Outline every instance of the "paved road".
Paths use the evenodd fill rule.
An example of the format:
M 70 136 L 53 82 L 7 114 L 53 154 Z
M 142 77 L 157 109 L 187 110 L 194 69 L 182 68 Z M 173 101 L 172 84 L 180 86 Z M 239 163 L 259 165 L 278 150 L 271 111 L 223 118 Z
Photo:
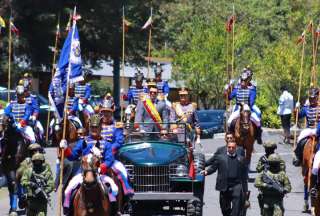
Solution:
M 301 175 L 301 169 L 292 166 L 292 160 L 291 147 L 280 143 L 277 150 L 286 162 L 287 170 L 293 189 L 291 193 L 286 196 L 284 205 L 286 210 L 284 215 L 293 216 L 299 216 L 308 215 L 301 212 L 303 205 L 303 183 Z M 209 216 L 213 215 L 218 216 L 222 215 L 219 206 L 219 193 L 215 189 L 215 185 L 216 173 L 206 178 L 205 196 L 205 204 L 203 210 L 205 216 Z M 211 156 L 214 153 L 216 149 L 224 144 L 222 136 L 217 136 L 213 139 L 203 140 L 204 152 L 207 158 Z M 257 196 L 258 190 L 254 188 L 253 183 L 249 183 L 249 188 L 251 191 L 251 207 L 248 211 L 247 216 L 257 216 L 260 212 L 257 201 Z M 9 207 L 9 202 L 6 188 L 2 188 L 0 191 L 0 216 L 7 215 Z M 254 170 L 259 157 L 263 154 L 264 150 L 262 146 L 256 145 L 252 160 L 251 169 Z M 52 206 L 49 210 L 48 215 L 52 216 L 57 214 L 57 195 L 52 193 Z M 47 154 L 46 157 L 53 169 L 55 162 L 55 149 L 46 149 Z M 279 142 L 281 139 L 279 135 L 272 133 L 264 133 L 263 138 L 273 140 Z M 249 176 L 253 178 L 257 175 L 253 173 Z

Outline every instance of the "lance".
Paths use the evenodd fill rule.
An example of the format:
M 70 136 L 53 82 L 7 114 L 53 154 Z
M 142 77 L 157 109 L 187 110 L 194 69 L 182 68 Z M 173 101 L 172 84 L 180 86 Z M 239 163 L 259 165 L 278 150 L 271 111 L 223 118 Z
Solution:
M 11 8 L 9 23 L 9 34 L 8 51 L 8 91 L 7 100 L 8 104 L 10 101 L 10 97 L 11 81 L 11 63 L 12 47 L 12 31 L 11 33 L 12 29 L 12 10 Z
M 234 18 L 232 30 L 232 66 L 231 77 L 233 77 L 234 71 L 234 63 L 235 57 L 234 59 L 235 43 L 235 20 L 236 22 L 235 13 L 235 7 L 233 3 L 233 16 Z
M 64 104 L 64 109 L 63 128 L 63 132 L 62 139 L 65 139 L 66 137 L 66 133 L 67 113 L 67 106 L 69 98 L 69 81 L 71 70 L 71 63 L 70 58 L 69 56 L 68 72 L 67 77 L 66 98 Z M 58 200 L 59 204 L 58 215 L 61 216 L 62 204 L 62 190 L 63 184 L 62 186 L 63 177 L 64 157 L 64 149 L 61 149 L 60 169 L 59 190 L 59 198 Z M 73 16 L 72 35 L 71 39 L 71 43 L 72 45 L 73 40 L 75 32 L 76 18 L 75 20 L 76 14 L 76 7 L 74 7 Z M 72 48 L 72 46 L 71 44 L 71 48 Z
M 151 45 L 152 29 L 152 15 L 153 9 L 151 6 L 151 16 L 150 14 L 151 19 L 151 23 L 149 29 L 148 45 L 148 62 L 147 60 L 148 67 L 147 78 L 149 78 L 150 69 L 150 65 L 151 51 Z
M 58 52 L 57 48 L 58 44 L 58 40 L 60 32 L 60 25 L 59 27 L 60 19 L 60 15 L 59 13 L 58 19 L 58 23 L 56 27 L 56 32 L 55 39 L 54 50 L 52 66 L 51 75 L 51 79 L 52 81 L 56 68 L 56 57 Z M 51 106 L 50 99 L 49 101 L 49 105 L 47 118 L 46 133 L 46 142 L 48 142 L 49 128 L 50 118 Z
M 121 91 L 120 92 L 120 98 L 121 116 L 121 122 L 123 122 L 124 111 L 123 108 L 123 91 L 121 87 L 122 86 L 122 82 L 124 78 L 125 68 L 125 14 L 124 7 L 123 5 L 123 10 L 122 27 L 122 70 L 120 86 Z
M 300 99 L 301 89 L 302 82 L 303 66 L 304 62 L 305 46 L 305 31 L 304 31 L 301 37 L 302 41 L 301 40 L 302 44 L 301 56 L 300 65 L 300 70 L 299 81 L 298 92 L 298 96 L 297 100 L 299 103 Z M 295 122 L 295 126 L 296 128 L 294 132 L 294 140 L 293 149 L 297 148 L 296 147 L 297 135 L 297 126 L 298 122 L 299 110 L 297 110 Z

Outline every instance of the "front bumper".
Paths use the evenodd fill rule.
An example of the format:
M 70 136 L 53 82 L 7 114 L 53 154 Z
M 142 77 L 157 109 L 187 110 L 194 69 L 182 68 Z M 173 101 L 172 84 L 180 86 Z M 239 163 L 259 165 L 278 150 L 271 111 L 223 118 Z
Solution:
M 190 200 L 195 199 L 195 198 L 192 192 L 135 192 L 134 196 L 130 199 L 132 200 L 139 201 L 148 200 L 152 201 L 153 200 Z

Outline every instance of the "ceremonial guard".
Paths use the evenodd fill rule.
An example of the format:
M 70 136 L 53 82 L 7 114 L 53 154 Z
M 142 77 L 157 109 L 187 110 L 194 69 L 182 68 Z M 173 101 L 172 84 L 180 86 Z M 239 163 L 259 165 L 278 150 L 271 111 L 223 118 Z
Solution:
M 158 63 L 154 70 L 155 74 L 155 81 L 157 86 L 158 92 L 158 94 L 163 94 L 166 99 L 168 95 L 170 90 L 169 86 L 167 81 L 162 80 L 162 74 L 163 70 L 160 64 L 161 63 Z
M 123 128 L 123 123 L 119 122 L 115 122 L 113 118 L 114 106 L 113 99 L 112 97 L 104 100 L 101 106 L 100 111 L 102 115 L 101 124 L 101 136 L 112 149 L 112 153 L 116 159 L 116 154 L 119 148 L 123 145 L 124 141 Z M 130 184 L 128 178 L 128 174 L 126 169 L 124 165 L 119 160 L 115 159 L 113 165 L 111 167 L 116 174 L 122 185 L 125 196 L 131 196 L 133 193 L 133 189 Z
M 200 143 L 200 135 L 201 131 L 200 130 L 200 126 L 198 116 L 196 111 L 197 105 L 196 103 L 191 103 L 189 100 L 189 93 L 187 89 L 183 88 L 179 91 L 179 95 L 180 101 L 176 103 L 173 103 L 172 107 L 175 112 L 175 116 L 176 122 L 181 123 L 186 123 L 188 131 L 190 132 L 189 128 L 190 129 L 194 129 L 195 130 L 196 138 L 196 143 Z
M 245 70 L 241 75 L 240 80 L 240 84 L 235 87 L 232 90 L 232 85 L 226 86 L 226 90 L 225 94 L 227 95 L 229 100 L 236 98 L 236 104 L 231 115 L 230 116 L 227 122 L 230 128 L 232 122 L 240 116 L 240 104 L 247 104 L 250 108 L 252 112 L 251 113 L 251 120 L 253 121 L 257 128 L 257 133 L 256 138 L 258 143 L 262 145 L 262 141 L 261 137 L 262 133 L 261 124 L 260 110 L 254 109 L 255 105 L 256 93 L 256 88 L 251 85 L 250 82 L 250 74 Z
M 77 113 L 79 110 L 79 99 L 80 98 L 76 97 L 75 98 L 74 85 L 69 85 L 69 95 L 67 103 L 67 107 L 68 119 L 73 121 L 77 123 L 77 128 L 81 128 L 83 127 L 82 123 L 79 118 L 78 119 Z
M 79 98 L 79 111 L 82 112 L 82 111 L 86 113 L 88 115 L 90 115 L 94 113 L 94 111 L 90 104 L 89 105 L 89 101 L 91 94 L 91 87 L 90 83 L 86 83 L 86 74 L 84 74 L 84 80 L 80 81 L 75 84 L 75 97 Z
M 140 96 L 148 91 L 148 89 L 143 86 L 144 75 L 143 74 L 139 69 L 137 73 L 135 73 L 134 81 L 135 79 L 135 85 L 130 87 L 128 91 L 127 97 L 129 102 L 129 104 L 133 104 L 137 105 L 139 100 L 140 100 Z
M 4 112 L 5 115 L 13 120 L 15 125 L 18 132 L 22 134 L 23 137 L 31 143 L 35 143 L 36 142 L 35 135 L 32 129 L 28 124 L 28 120 L 29 120 L 31 115 L 32 109 L 31 105 L 27 103 L 26 102 L 24 94 L 25 92 L 24 87 L 20 85 L 19 84 L 16 88 L 16 100 L 11 101 L 5 109 Z
M 307 121 L 307 128 L 303 129 L 300 134 L 297 140 L 297 145 L 295 151 L 294 149 L 295 157 L 296 157 L 293 162 L 294 166 L 299 166 L 301 163 L 303 155 L 303 152 L 304 146 L 308 139 L 309 138 L 316 135 L 316 127 L 319 122 L 320 116 L 320 105 L 318 104 L 319 96 L 319 89 L 317 88 L 311 88 L 309 91 L 309 104 L 304 106 L 303 107 L 298 114 L 298 118 L 303 118 L 305 117 Z M 298 101 L 295 108 L 299 108 L 300 104 Z
M 111 145 L 108 145 L 106 141 L 101 138 L 100 134 L 101 130 L 100 123 L 100 116 L 97 114 L 93 114 L 90 119 L 90 135 L 82 139 L 78 140 L 75 146 L 71 149 L 67 144 L 67 140 L 62 140 L 60 143 L 60 148 L 64 149 L 65 157 L 69 160 L 73 161 L 87 155 L 92 154 L 102 158 L 102 161 L 100 165 L 100 171 L 102 175 L 100 175 L 100 180 L 101 182 L 110 184 L 112 190 L 109 194 L 110 201 L 115 201 L 115 197 L 118 192 L 118 188 L 110 177 L 106 176 L 107 169 L 112 167 L 114 162 L 114 157 L 112 153 L 112 149 Z M 79 173 L 71 179 L 69 183 L 64 192 L 65 196 L 64 203 L 64 213 L 69 215 L 70 209 L 72 191 L 76 189 L 83 181 L 82 173 Z
M 27 194 L 27 203 L 26 216 L 47 216 L 47 204 L 50 203 L 50 194 L 54 189 L 54 182 L 53 175 L 51 171 L 50 166 L 45 165 L 45 156 L 41 153 L 36 153 L 31 157 L 32 162 L 32 166 L 28 168 L 23 173 L 21 181 L 22 186 L 26 188 Z
M 135 121 L 135 128 L 148 132 L 159 131 L 166 129 L 168 125 L 164 124 L 169 122 L 169 116 L 167 107 L 163 97 L 158 97 L 158 90 L 154 82 L 148 83 L 149 91 L 148 95 L 143 95 L 138 103 L 136 110 Z
M 281 170 L 281 159 L 278 154 L 273 154 L 269 155 L 268 160 L 268 165 L 263 172 L 259 173 L 255 181 L 255 185 L 259 190 L 261 194 L 261 198 L 262 208 L 261 212 L 263 216 L 267 216 L 284 215 L 283 199 L 285 195 L 291 191 L 291 185 L 288 177 L 285 172 L 286 171 Z

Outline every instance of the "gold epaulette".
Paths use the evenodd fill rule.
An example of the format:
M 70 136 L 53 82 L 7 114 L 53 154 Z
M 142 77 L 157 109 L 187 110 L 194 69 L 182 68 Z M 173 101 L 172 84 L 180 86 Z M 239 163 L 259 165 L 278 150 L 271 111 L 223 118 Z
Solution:
M 115 128 L 123 128 L 123 122 L 116 122 L 115 124 Z
M 192 102 L 192 105 L 194 109 L 197 109 L 197 103 Z

